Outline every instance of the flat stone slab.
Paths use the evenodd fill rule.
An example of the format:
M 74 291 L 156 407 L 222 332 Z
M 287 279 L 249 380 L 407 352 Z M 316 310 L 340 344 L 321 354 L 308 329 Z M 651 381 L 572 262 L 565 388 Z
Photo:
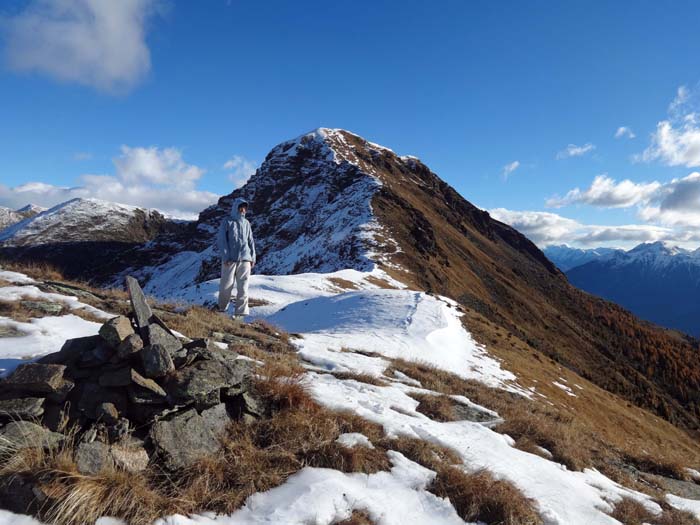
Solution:
M 157 421 L 153 424 L 149 436 L 158 453 L 163 459 L 168 469 L 175 470 L 190 465 L 198 459 L 204 456 L 216 453 L 220 450 L 220 442 L 203 417 L 198 414 L 193 408 L 184 412 L 179 413 L 170 419 Z
M 20 301 L 20 305 L 25 308 L 31 310 L 37 311 L 46 314 L 51 315 L 55 315 L 59 314 L 63 311 L 64 307 L 62 304 L 45 301 Z
M 210 400 L 209 395 L 214 391 L 218 396 L 219 390 L 240 385 L 246 377 L 252 372 L 253 366 L 250 362 L 241 360 L 226 361 L 212 360 L 206 360 L 197 362 L 186 368 L 180 369 L 164 383 L 165 389 L 177 402 L 187 403 L 191 402 L 208 404 Z
M 0 416 L 4 416 L 16 419 L 30 419 L 40 417 L 44 412 L 44 398 L 26 397 L 28 398 L 0 400 Z
M 137 326 L 141 332 L 142 336 L 144 329 L 148 326 L 153 313 L 137 280 L 131 276 L 126 276 L 126 284 Z
M 63 375 L 66 368 L 64 365 L 54 364 L 29 363 L 20 365 L 14 371 L 5 381 L 3 386 L 15 390 L 36 393 L 43 393 L 47 394 L 59 392 L 64 385 Z
M 96 335 L 66 340 L 61 349 L 57 352 L 45 356 L 38 360 L 38 363 L 45 364 L 68 364 L 78 359 L 83 353 L 88 352 L 96 348 L 101 341 L 100 336 Z
M 112 466 L 113 462 L 109 446 L 99 441 L 95 441 L 90 443 L 80 443 L 77 448 L 75 454 L 76 465 L 79 472 L 86 475 L 94 476 L 98 474 L 104 469 Z

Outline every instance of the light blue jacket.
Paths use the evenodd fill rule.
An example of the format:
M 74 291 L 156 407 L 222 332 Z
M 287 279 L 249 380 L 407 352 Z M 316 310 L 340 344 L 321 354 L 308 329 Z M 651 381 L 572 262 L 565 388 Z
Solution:
M 243 203 L 247 203 L 246 199 L 238 198 L 234 203 L 232 208 L 230 217 L 224 218 L 221 222 L 217 236 L 217 245 L 222 261 L 229 262 L 249 261 L 255 264 L 256 258 L 256 254 L 252 231 L 249 221 L 239 213 L 238 208 Z

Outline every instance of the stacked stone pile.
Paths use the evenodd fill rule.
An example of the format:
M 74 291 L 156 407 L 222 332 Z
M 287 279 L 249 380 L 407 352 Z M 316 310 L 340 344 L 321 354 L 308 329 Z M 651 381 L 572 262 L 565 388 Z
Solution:
M 127 284 L 132 310 L 130 315 L 115 317 L 101 327 L 99 335 L 68 340 L 60 351 L 19 367 L 0 384 L 0 444 L 13 447 L 54 445 L 64 440 L 68 431 L 77 431 L 75 458 L 79 470 L 86 474 L 96 474 L 107 465 L 132 470 L 143 470 L 154 460 L 169 471 L 185 467 L 202 455 L 215 454 L 220 446 L 219 435 L 231 419 L 249 419 L 264 416 L 265 406 L 248 386 L 256 364 L 223 345 L 205 339 L 187 340 L 173 333 L 149 306 L 137 280 L 127 276 Z

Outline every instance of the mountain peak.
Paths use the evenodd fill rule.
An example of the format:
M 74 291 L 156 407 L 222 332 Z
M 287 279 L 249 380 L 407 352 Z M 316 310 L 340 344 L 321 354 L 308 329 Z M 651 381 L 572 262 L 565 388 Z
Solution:
M 686 254 L 690 252 L 674 244 L 670 241 L 655 241 L 657 242 L 643 243 L 638 245 L 627 252 L 630 255 L 643 255 L 645 254 L 657 256 L 675 256 L 681 254 Z

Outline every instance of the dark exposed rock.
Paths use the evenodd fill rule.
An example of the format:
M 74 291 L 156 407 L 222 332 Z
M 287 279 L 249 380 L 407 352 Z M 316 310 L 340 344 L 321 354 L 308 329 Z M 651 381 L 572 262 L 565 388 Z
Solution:
M 0 430 L 0 437 L 17 449 L 36 447 L 44 447 L 55 446 L 64 440 L 64 435 L 50 431 L 37 424 L 27 421 L 14 421 L 9 423 Z
M 99 330 L 99 334 L 109 346 L 116 349 L 128 336 L 134 333 L 134 331 L 128 318 L 123 316 L 118 316 L 107 321 Z
M 70 379 L 64 377 L 63 381 L 56 390 L 55 392 L 51 393 L 46 396 L 49 401 L 56 403 L 61 403 L 66 400 L 66 399 L 76 384 Z
M 99 385 L 105 387 L 111 387 L 128 386 L 132 381 L 132 369 L 128 366 L 117 369 L 108 371 L 99 376 Z
M 69 339 L 64 343 L 60 351 L 45 356 L 38 360 L 38 363 L 49 364 L 67 364 L 76 360 L 84 353 L 90 351 L 96 347 L 101 340 L 99 335 Z
M 150 324 L 145 329 L 145 338 L 151 346 L 155 345 L 159 345 L 166 349 L 171 355 L 182 348 L 182 343 L 173 335 L 167 332 L 164 328 L 157 324 Z
M 14 390 L 36 393 L 56 393 L 64 384 L 63 375 L 66 367 L 64 365 L 52 364 L 29 363 L 20 365 L 5 381 L 4 386 Z
M 147 377 L 156 378 L 162 377 L 173 371 L 175 367 L 169 352 L 166 348 L 158 344 L 145 346 L 140 353 L 144 371 Z
M 130 299 L 132 308 L 137 326 L 142 336 L 144 335 L 145 330 L 148 325 L 153 314 L 151 309 L 146 300 L 146 298 L 137 280 L 130 276 L 126 276 L 126 283 L 127 289 Z
M 110 359 L 114 353 L 112 349 L 103 341 L 99 341 L 96 347 L 89 351 L 82 353 L 78 359 L 77 364 L 79 367 L 86 368 L 93 368 L 101 366 L 109 362 Z
M 219 436 L 223 434 L 228 424 L 231 420 L 226 407 L 225 403 L 220 403 L 200 412 L 205 425 L 214 435 Z
M 120 359 L 127 359 L 132 355 L 138 353 L 144 346 L 143 341 L 138 334 L 132 333 L 125 338 L 119 345 L 117 348 L 117 354 Z
M 46 404 L 42 420 L 43 425 L 50 430 L 54 432 L 63 432 L 68 421 L 68 406 L 60 404 Z
M 35 489 L 35 483 L 29 476 L 13 475 L 0 478 L 0 508 L 19 514 L 36 514 L 40 506 Z
M 113 389 L 102 387 L 96 383 L 85 383 L 82 387 L 82 391 L 79 399 L 78 406 L 79 411 L 88 418 L 93 420 L 97 419 L 97 408 L 103 403 L 112 403 L 120 413 L 125 412 L 127 404 L 127 394 L 120 389 Z
M 119 419 L 119 412 L 113 403 L 106 402 L 104 403 L 100 403 L 96 409 L 96 413 L 97 419 L 104 422 L 109 425 L 115 424 Z
M 201 457 L 215 453 L 220 449 L 220 443 L 213 431 L 208 427 L 204 418 L 192 409 L 177 414 L 168 420 L 156 421 L 152 427 L 149 436 L 158 454 L 169 468 L 173 470 L 188 466 Z
M 99 441 L 94 441 L 90 443 L 80 443 L 77 448 L 75 454 L 75 460 L 78 471 L 83 474 L 93 476 L 98 474 L 104 469 L 112 466 L 113 462 L 109 446 Z
M 4 416 L 16 419 L 30 419 L 40 417 L 44 412 L 44 398 L 26 397 L 28 398 L 0 400 L 0 416 Z

